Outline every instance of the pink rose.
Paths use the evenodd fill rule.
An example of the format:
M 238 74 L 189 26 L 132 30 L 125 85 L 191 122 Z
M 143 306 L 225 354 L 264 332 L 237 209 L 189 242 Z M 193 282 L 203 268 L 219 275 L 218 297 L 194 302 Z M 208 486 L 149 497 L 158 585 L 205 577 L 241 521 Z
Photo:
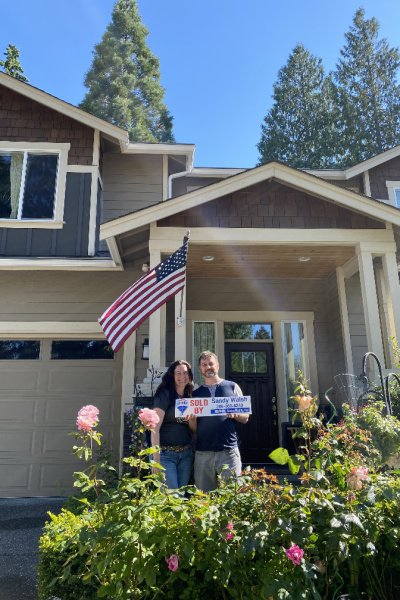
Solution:
M 140 420 L 146 428 L 150 429 L 154 429 L 159 422 L 160 419 L 156 411 L 148 408 L 144 408 L 139 411 L 138 416 Z
M 173 554 L 168 558 L 166 558 L 167 566 L 168 564 L 168 569 L 173 572 L 177 571 L 179 566 L 179 556 L 175 555 L 177 554 Z
M 227 540 L 228 541 L 233 539 L 234 537 L 234 533 L 230 531 L 225 534 L 225 540 Z
M 229 530 L 233 530 L 234 526 L 232 521 L 229 521 L 226 526 L 226 529 Z
M 79 410 L 77 418 L 76 423 L 78 430 L 85 431 L 89 431 L 98 424 L 99 416 L 99 409 L 92 405 L 86 405 Z
M 347 483 L 349 488 L 355 490 L 361 490 L 363 483 L 368 477 L 368 468 L 360 466 L 362 467 L 353 467 L 347 477 Z
M 314 399 L 310 396 L 295 396 L 296 400 L 298 404 L 298 410 L 301 414 L 302 413 L 309 409 Z
M 292 545 L 290 548 L 285 550 L 286 555 L 289 560 L 295 565 L 300 565 L 302 559 L 304 555 L 304 550 L 303 550 L 297 545 Z

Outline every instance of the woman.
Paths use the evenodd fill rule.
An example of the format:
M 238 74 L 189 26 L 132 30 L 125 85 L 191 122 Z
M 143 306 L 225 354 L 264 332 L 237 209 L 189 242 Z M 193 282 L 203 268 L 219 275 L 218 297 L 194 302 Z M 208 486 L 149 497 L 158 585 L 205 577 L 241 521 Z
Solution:
M 190 397 L 193 389 L 193 376 L 191 365 L 183 360 L 178 360 L 171 364 L 163 377 L 154 397 L 154 409 L 157 413 L 160 420 L 151 435 L 151 446 L 160 446 L 160 454 L 154 454 L 154 460 L 161 463 L 165 470 L 166 485 L 170 489 L 177 489 L 188 484 L 191 475 L 193 462 L 191 433 L 189 419 L 175 418 L 175 400 L 180 397 Z

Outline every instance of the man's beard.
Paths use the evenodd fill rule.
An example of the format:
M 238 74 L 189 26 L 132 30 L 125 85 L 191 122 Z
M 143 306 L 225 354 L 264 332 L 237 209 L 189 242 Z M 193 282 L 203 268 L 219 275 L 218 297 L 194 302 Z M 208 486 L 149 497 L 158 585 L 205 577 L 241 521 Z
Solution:
M 205 377 L 210 378 L 210 377 L 214 377 L 216 375 L 216 371 L 215 371 L 211 369 L 210 369 L 205 372 Z

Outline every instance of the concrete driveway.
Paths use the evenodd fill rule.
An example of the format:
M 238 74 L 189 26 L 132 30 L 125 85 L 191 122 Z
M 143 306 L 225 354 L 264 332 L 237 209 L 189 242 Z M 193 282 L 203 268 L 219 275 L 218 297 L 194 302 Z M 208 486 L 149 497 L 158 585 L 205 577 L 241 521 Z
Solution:
M 58 513 L 65 499 L 61 498 L 25 498 L 23 499 L 0 499 L 0 600 L 37 600 L 37 573 L 38 551 L 38 540 L 41 534 L 43 525 L 47 519 L 47 511 Z

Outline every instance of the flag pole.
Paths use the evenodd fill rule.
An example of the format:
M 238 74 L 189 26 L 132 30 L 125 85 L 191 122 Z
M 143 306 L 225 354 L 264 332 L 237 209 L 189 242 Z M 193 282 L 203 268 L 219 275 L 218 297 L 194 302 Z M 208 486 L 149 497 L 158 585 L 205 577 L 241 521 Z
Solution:
M 178 317 L 177 318 L 177 323 L 178 327 L 183 327 L 184 325 L 184 321 L 182 316 L 183 306 L 183 297 L 186 285 L 186 277 L 185 279 L 185 285 L 182 289 L 181 293 L 180 306 L 180 312 Z M 190 236 L 190 230 L 187 230 L 187 231 L 183 239 L 183 245 L 188 242 L 189 242 Z

